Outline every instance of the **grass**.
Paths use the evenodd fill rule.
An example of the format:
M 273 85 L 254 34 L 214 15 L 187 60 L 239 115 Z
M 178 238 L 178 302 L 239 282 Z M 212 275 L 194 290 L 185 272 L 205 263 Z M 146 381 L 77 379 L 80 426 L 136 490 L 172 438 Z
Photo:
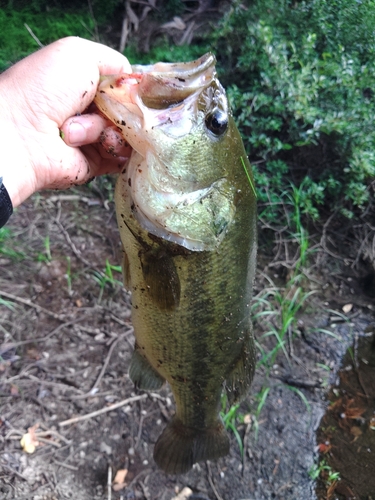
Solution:
M 299 314 L 306 302 L 316 291 L 305 291 L 304 286 L 306 280 L 305 269 L 309 256 L 313 251 L 310 247 L 309 235 L 302 223 L 301 205 L 303 207 L 303 198 L 304 182 L 298 188 L 292 183 L 286 197 L 289 201 L 289 205 L 286 209 L 289 227 L 289 234 L 285 244 L 292 246 L 297 246 L 294 263 L 285 262 L 289 269 L 284 287 L 277 286 L 269 276 L 264 276 L 270 286 L 254 298 L 252 307 L 253 321 L 260 324 L 265 331 L 258 342 L 258 348 L 262 354 L 259 364 L 267 367 L 268 373 L 274 364 L 280 351 L 290 361 L 290 356 L 287 349 L 289 343 L 289 351 L 292 351 L 292 345 Z M 276 340 L 272 347 L 268 350 L 263 346 L 261 340 L 272 337 Z
M 4 306 L 8 308 L 13 311 L 15 311 L 15 307 L 13 302 L 11 301 L 6 300 L 0 297 L 0 305 Z
M 294 285 L 294 279 L 291 279 L 284 288 L 280 288 L 276 287 L 270 278 L 266 277 L 272 286 L 260 296 L 256 297 L 252 309 L 254 313 L 253 319 L 256 321 L 260 319 L 268 318 L 266 325 L 267 331 L 260 338 L 260 340 L 273 336 L 276 341 L 269 352 L 262 346 L 261 342 L 256 342 L 261 353 L 261 358 L 258 364 L 266 366 L 270 370 L 275 362 L 279 352 L 282 351 L 286 358 L 290 361 L 290 357 L 287 348 L 287 344 L 291 345 L 294 332 L 294 328 L 298 320 L 297 314 L 303 306 L 306 301 L 315 291 L 304 292 L 302 288 Z
M 270 387 L 266 386 L 267 387 L 262 387 L 258 394 L 255 395 L 256 404 L 256 408 L 252 415 L 254 428 L 255 430 L 255 440 L 257 440 L 259 431 L 259 418 L 262 410 L 266 402 L 270 389 Z
M 250 185 L 254 194 L 255 198 L 257 198 L 257 194 L 255 189 L 254 184 L 246 167 L 243 157 L 241 156 L 240 158 L 247 178 Z
M 237 428 L 237 422 L 242 423 L 243 421 L 243 415 L 239 413 L 240 404 L 236 404 L 231 406 L 228 411 L 226 411 L 227 403 L 227 397 L 225 393 L 223 393 L 221 402 L 222 404 L 222 409 L 220 415 L 223 421 L 224 425 L 226 429 L 231 431 L 234 435 L 238 444 L 241 456 L 242 458 L 243 456 L 244 447 L 242 438 Z
M 37 261 L 40 262 L 51 262 L 52 258 L 51 251 L 50 243 L 50 239 L 49 235 L 47 235 L 44 240 L 44 252 L 40 252 L 37 256 Z
M 12 233 L 9 227 L 2 227 L 0 230 L 0 256 L 4 257 L 9 258 L 14 261 L 19 261 L 25 258 L 26 256 L 24 253 L 13 249 L 13 245 L 11 245 Z
M 68 291 L 69 296 L 72 296 L 73 291 L 72 290 L 72 281 L 71 264 L 71 260 L 70 256 L 68 256 L 66 257 L 67 263 L 67 270 L 65 276 L 67 281 Z
M 123 282 L 115 277 L 115 273 L 122 273 L 121 266 L 117 265 L 111 265 L 107 258 L 105 267 L 103 272 L 94 271 L 93 277 L 100 287 L 100 291 L 98 301 L 100 302 L 102 298 L 105 287 L 109 285 L 109 286 L 113 287 L 118 286 L 122 286 Z
M 340 476 L 339 472 L 334 472 L 332 468 L 327 464 L 326 460 L 322 459 L 319 463 L 312 466 L 309 471 L 309 475 L 314 481 L 320 477 L 327 485 L 330 485 L 336 481 L 340 480 Z

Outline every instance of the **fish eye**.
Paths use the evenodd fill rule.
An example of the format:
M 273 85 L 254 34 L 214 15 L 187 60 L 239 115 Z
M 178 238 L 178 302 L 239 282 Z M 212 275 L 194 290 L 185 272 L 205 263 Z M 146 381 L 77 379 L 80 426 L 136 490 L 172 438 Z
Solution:
M 228 118 L 227 114 L 220 111 L 217 109 L 207 115 L 205 119 L 205 124 L 208 130 L 217 137 L 219 137 L 225 133 L 227 129 L 228 123 Z

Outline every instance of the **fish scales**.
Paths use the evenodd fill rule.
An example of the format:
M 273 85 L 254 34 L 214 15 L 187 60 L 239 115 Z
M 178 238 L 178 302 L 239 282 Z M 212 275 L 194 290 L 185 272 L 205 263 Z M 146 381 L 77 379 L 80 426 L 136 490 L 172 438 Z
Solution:
M 121 128 L 125 139 L 136 149 L 117 182 L 115 197 L 119 228 L 124 249 L 124 283 L 132 293 L 132 318 L 136 340 L 135 350 L 130 367 L 130 375 L 137 387 L 147 390 L 157 390 L 167 381 L 170 385 L 176 402 L 176 413 L 155 444 L 154 457 L 157 464 L 167 473 L 175 474 L 187 472 L 196 461 L 219 458 L 229 452 L 229 440 L 219 416 L 221 394 L 224 386 L 230 403 L 243 399 L 251 383 L 255 365 L 255 351 L 250 315 L 250 306 L 256 256 L 256 198 L 251 179 L 251 169 L 239 134 L 227 105 L 225 93 L 217 79 L 212 55 L 208 54 L 196 62 L 185 64 L 168 64 L 134 68 L 139 77 L 123 76 L 119 95 L 112 88 L 119 77 L 104 77 L 95 101 L 103 113 Z M 185 73 L 180 89 L 175 81 L 181 67 Z M 163 85 L 163 103 L 157 106 L 158 93 Z M 127 126 L 120 126 L 123 119 Z

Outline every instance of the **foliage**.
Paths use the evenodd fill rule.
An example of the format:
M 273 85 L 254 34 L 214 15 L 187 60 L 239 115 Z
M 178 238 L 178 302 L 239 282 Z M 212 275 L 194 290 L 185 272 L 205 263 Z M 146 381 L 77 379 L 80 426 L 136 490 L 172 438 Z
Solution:
M 140 63 L 194 59 L 211 48 L 217 54 L 220 77 L 226 87 L 248 152 L 254 167 L 262 219 L 268 222 L 284 221 L 291 185 L 304 186 L 300 211 L 316 220 L 323 209 L 338 209 L 349 217 L 365 208 L 371 193 L 371 184 L 375 176 L 375 135 L 372 124 L 375 107 L 373 88 L 375 73 L 375 3 L 349 0 L 314 0 L 294 2 L 290 0 L 258 0 L 241 2 L 236 0 L 217 26 L 213 26 L 211 36 L 201 36 L 193 44 L 181 47 L 171 44 L 167 34 L 154 40 L 149 53 L 144 55 L 137 50 L 137 37 L 126 50 L 131 62 Z M 26 31 L 25 22 L 43 45 L 63 36 L 76 35 L 88 38 L 106 38 L 109 31 L 121 30 L 120 22 L 124 13 L 124 4 L 118 0 L 93 0 L 79 7 L 73 0 L 30 0 L 8 0 L 0 12 L 0 71 L 38 47 L 38 42 Z M 149 14 L 161 22 L 189 11 L 182 0 L 167 0 L 162 12 L 156 11 Z
M 19 261 L 25 258 L 25 254 L 22 252 L 13 249 L 12 241 L 12 233 L 9 227 L 2 227 L 0 230 L 0 258 L 3 257 L 12 259 L 14 261 Z
M 38 42 L 31 36 L 26 27 L 25 23 L 30 29 L 43 46 L 57 39 L 67 36 L 79 36 L 85 38 L 92 38 L 92 34 L 94 27 L 93 22 L 86 8 L 79 11 L 72 12 L 59 10 L 54 8 L 49 10 L 47 16 L 45 11 L 34 9 L 27 7 L 20 11 L 11 9 L 0 9 L 0 72 L 4 71 L 8 67 L 13 63 L 39 48 Z
M 153 46 L 148 53 L 143 53 L 138 50 L 136 45 L 132 42 L 126 50 L 126 56 L 132 64 L 152 64 L 161 61 L 165 62 L 190 61 L 198 58 L 210 50 L 210 46 L 208 43 L 204 43 L 197 45 L 171 45 L 167 38 L 161 38 L 158 43 L 159 44 Z
M 225 393 L 223 393 L 221 399 L 221 405 L 222 407 L 220 413 L 225 429 L 230 430 L 234 435 L 236 439 L 240 452 L 242 458 L 244 449 L 243 442 L 242 438 L 237 428 L 238 420 L 240 421 L 244 418 L 239 413 L 240 404 L 231 405 L 227 411 L 227 397 Z
M 104 272 L 94 271 L 93 278 L 98 284 L 100 288 L 100 292 L 98 302 L 100 302 L 106 285 L 114 286 L 118 285 L 122 288 L 122 279 L 121 281 L 115 278 L 115 273 L 121 276 L 122 271 L 121 270 L 121 266 L 109 264 L 109 262 L 107 258 L 105 267 Z
M 340 480 L 340 476 L 339 472 L 334 472 L 331 467 L 327 463 L 324 459 L 319 462 L 319 464 L 315 464 L 310 468 L 309 473 L 310 477 L 314 480 L 318 479 L 320 477 L 324 478 L 324 481 L 329 485 L 336 481 Z
M 221 79 L 229 88 L 228 92 L 234 109 L 235 116 L 254 166 L 259 198 L 264 207 L 262 217 L 268 221 L 280 220 L 281 204 L 288 201 L 291 183 L 304 186 L 301 210 L 313 218 L 318 218 L 321 207 L 338 208 L 348 216 L 358 209 L 363 210 L 370 196 L 370 184 L 375 176 L 375 136 L 372 118 L 375 110 L 372 88 L 375 75 L 374 52 L 375 5 L 371 2 L 354 2 L 349 0 L 297 2 L 274 0 L 256 0 L 244 8 L 243 3 L 236 2 L 214 33 L 213 44 L 218 47 Z
M 298 320 L 298 314 L 314 291 L 304 291 L 302 283 L 305 278 L 304 269 L 307 263 L 308 257 L 312 251 L 309 245 L 309 240 L 307 231 L 302 224 L 301 217 L 301 211 L 303 187 L 303 182 L 298 190 L 294 185 L 287 194 L 290 206 L 287 214 L 290 237 L 289 247 L 297 245 L 297 252 L 292 263 L 283 287 L 275 285 L 270 277 L 264 276 L 270 286 L 264 287 L 258 295 L 254 298 L 252 306 L 252 317 L 255 323 L 261 324 L 265 332 L 260 338 L 258 344 L 261 356 L 258 363 L 267 367 L 268 373 L 273 366 L 279 352 L 283 351 L 285 357 L 289 360 L 287 348 L 289 342 L 289 348 L 292 349 L 292 341 Z M 261 341 L 269 338 L 276 340 L 267 352 Z

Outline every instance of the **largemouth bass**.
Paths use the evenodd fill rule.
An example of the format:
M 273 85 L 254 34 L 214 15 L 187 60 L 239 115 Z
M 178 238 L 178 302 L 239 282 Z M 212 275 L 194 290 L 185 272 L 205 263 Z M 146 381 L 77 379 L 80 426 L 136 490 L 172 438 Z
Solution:
M 159 63 L 148 66 L 134 66 L 132 74 L 103 77 L 95 99 L 97 106 L 120 130 L 135 151 L 117 181 L 115 196 L 117 218 L 124 250 L 124 283 L 132 294 L 132 318 L 136 341 L 129 373 L 136 387 L 146 390 L 157 390 L 168 380 L 176 402 L 176 413 L 155 443 L 154 460 L 168 474 L 186 473 L 196 462 L 226 455 L 229 451 L 229 439 L 219 415 L 222 390 L 226 390 L 230 404 L 239 401 L 246 395 L 254 373 L 255 359 L 254 342 L 250 317 L 250 305 L 256 258 L 256 199 L 250 166 L 238 131 L 232 117 L 225 92 L 216 75 L 214 56 L 210 53 L 191 63 Z

